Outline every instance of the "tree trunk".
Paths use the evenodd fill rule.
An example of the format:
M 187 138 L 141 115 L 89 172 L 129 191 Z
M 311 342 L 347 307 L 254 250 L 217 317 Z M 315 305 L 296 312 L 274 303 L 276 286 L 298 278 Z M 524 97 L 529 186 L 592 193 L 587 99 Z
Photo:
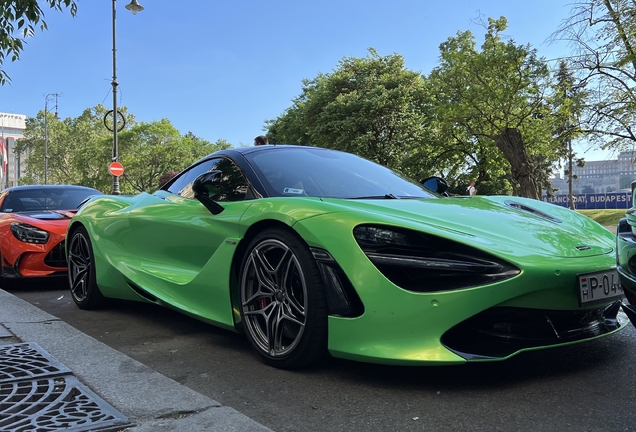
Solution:
M 497 147 L 501 150 L 511 166 L 511 172 L 513 180 L 519 184 L 519 195 L 525 197 L 539 199 L 536 184 L 533 177 L 534 171 L 534 166 L 527 154 L 520 131 L 516 128 L 506 128 L 503 132 L 492 137 Z
M 575 206 L 573 192 L 573 181 L 574 177 L 573 170 L 573 160 L 572 143 L 570 138 L 568 138 L 568 161 L 569 165 L 568 170 L 568 191 L 569 207 L 571 210 L 575 210 Z

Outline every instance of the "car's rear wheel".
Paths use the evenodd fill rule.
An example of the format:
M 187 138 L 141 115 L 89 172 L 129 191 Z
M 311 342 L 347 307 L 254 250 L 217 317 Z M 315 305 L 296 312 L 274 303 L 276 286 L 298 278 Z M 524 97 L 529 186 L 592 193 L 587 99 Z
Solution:
M 69 245 L 68 254 L 68 275 L 71 294 L 74 301 L 79 308 L 88 310 L 98 308 L 103 305 L 105 299 L 97 286 L 93 251 L 91 242 L 88 233 L 85 228 L 80 226 L 72 234 Z
M 280 228 L 270 228 L 260 233 L 251 241 L 241 267 L 239 286 L 243 327 L 250 342 L 266 363 L 276 367 L 290 369 L 308 366 L 323 359 L 327 351 L 327 317 L 325 296 L 318 267 L 307 245 L 294 233 L 289 230 Z

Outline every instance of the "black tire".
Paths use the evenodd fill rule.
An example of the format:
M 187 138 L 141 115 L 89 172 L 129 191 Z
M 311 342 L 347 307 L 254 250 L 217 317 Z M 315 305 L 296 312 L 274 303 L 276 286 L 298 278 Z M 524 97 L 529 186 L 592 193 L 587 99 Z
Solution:
M 68 276 L 71 295 L 74 301 L 79 308 L 87 310 L 97 309 L 105 303 L 105 299 L 98 287 L 96 281 L 95 265 L 92 245 L 88 233 L 84 227 L 80 226 L 71 235 L 68 251 Z
M 252 346 L 266 363 L 277 368 L 294 369 L 305 367 L 319 362 L 325 358 L 327 353 L 327 312 L 325 296 L 318 267 L 308 247 L 295 233 L 283 228 L 270 228 L 260 233 L 250 242 L 241 266 L 239 281 L 239 297 L 241 304 L 242 327 Z

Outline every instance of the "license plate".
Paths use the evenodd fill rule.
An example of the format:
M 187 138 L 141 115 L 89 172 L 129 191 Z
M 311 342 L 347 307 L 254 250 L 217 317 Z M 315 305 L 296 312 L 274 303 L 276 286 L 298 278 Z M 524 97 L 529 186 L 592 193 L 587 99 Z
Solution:
M 581 305 L 583 305 L 621 298 L 624 294 L 617 271 L 613 269 L 605 271 L 578 275 L 579 289 L 579 300 Z

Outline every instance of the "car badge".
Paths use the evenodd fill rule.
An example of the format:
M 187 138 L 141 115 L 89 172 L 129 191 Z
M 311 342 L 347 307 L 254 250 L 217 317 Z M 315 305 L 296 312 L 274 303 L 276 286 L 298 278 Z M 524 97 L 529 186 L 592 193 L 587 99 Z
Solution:
M 581 246 L 577 246 L 576 249 L 580 251 L 590 250 L 593 249 L 589 246 L 585 245 Z

